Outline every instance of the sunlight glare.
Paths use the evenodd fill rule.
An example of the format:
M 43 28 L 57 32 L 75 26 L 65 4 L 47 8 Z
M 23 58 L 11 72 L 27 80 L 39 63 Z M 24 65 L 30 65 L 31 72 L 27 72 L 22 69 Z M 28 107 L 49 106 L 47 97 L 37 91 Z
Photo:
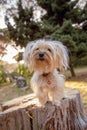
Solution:
M 13 46 L 9 45 L 8 45 L 6 49 L 7 54 L 2 57 L 1 60 L 6 61 L 11 64 L 12 63 L 17 63 L 17 62 L 13 57 L 19 53 L 17 52 L 20 52 L 24 50 L 24 49 L 25 48 L 21 49 L 18 47 L 16 50 Z

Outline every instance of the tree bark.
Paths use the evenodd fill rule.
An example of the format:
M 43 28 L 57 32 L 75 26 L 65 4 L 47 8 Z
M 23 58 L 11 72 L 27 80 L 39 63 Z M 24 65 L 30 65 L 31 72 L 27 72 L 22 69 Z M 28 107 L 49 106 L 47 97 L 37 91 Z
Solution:
M 84 113 L 83 106 L 81 101 L 80 94 L 78 91 L 74 90 L 68 90 L 70 89 L 66 90 L 65 91 L 65 98 L 62 99 L 60 104 L 59 105 L 59 106 L 52 105 L 51 102 L 46 103 L 45 107 L 44 108 L 38 105 L 38 101 L 35 97 L 34 94 L 32 94 L 17 98 L 7 102 L 1 105 L 0 120 L 0 130 L 87 130 L 87 120 Z
M 72 77 L 75 77 L 76 75 L 74 71 L 73 65 L 72 64 L 71 57 L 69 60 L 69 64 L 70 70 Z

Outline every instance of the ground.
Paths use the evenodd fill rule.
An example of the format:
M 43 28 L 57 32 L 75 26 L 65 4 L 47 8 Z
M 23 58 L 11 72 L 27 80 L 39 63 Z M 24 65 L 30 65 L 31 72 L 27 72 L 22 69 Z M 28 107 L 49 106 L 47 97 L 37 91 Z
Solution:
M 85 68 L 76 69 L 76 77 L 71 77 L 73 78 L 68 77 L 66 81 L 66 87 L 69 87 L 70 88 L 79 90 L 82 98 L 82 102 L 83 102 L 86 113 L 87 116 L 87 67 L 83 67 Z
M 84 68 L 76 69 L 75 68 L 76 73 L 76 77 L 73 77 L 71 78 L 70 74 L 66 74 L 66 78 L 67 76 L 65 86 L 70 88 L 79 90 L 81 94 L 82 99 L 86 112 L 87 110 L 87 67 L 82 67 Z M 1 104 L 6 101 L 13 99 L 13 98 L 21 96 L 27 94 L 31 93 L 31 89 L 30 88 L 26 90 L 18 88 L 15 83 L 13 84 L 11 84 L 6 86 L 0 87 L 0 104 Z

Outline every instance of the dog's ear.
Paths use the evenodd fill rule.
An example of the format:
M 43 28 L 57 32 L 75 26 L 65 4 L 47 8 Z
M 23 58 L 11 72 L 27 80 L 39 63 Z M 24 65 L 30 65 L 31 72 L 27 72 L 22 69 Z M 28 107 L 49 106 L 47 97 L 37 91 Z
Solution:
M 54 44 L 56 53 L 56 67 L 61 71 L 66 70 L 68 68 L 69 60 L 68 51 L 66 47 L 60 42 L 56 41 Z
M 33 43 L 31 42 L 29 43 L 28 43 L 23 54 L 23 58 L 25 63 L 29 68 L 30 65 L 31 60 L 30 62 L 30 56 L 31 50 L 33 46 Z

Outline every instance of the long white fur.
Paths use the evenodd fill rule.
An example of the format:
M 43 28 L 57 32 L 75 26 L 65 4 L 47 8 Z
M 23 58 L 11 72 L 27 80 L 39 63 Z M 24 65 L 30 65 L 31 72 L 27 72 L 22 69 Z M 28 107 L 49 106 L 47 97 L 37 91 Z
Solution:
M 25 50 L 24 54 L 24 58 L 25 62 L 28 66 L 30 68 L 34 71 L 33 78 L 32 76 L 31 82 L 31 86 L 37 97 L 41 105 L 46 105 L 44 104 L 48 101 L 52 101 L 52 103 L 57 105 L 59 102 L 64 96 L 64 85 L 65 79 L 64 81 L 64 76 L 60 74 L 57 70 L 57 68 L 61 71 L 68 68 L 68 54 L 67 49 L 62 43 L 58 41 L 54 41 L 50 40 L 41 39 L 28 43 L 28 44 Z M 39 53 L 44 53 L 44 59 L 43 61 L 39 60 Z M 45 77 L 44 74 L 47 74 Z M 49 50 L 50 48 L 50 52 Z

